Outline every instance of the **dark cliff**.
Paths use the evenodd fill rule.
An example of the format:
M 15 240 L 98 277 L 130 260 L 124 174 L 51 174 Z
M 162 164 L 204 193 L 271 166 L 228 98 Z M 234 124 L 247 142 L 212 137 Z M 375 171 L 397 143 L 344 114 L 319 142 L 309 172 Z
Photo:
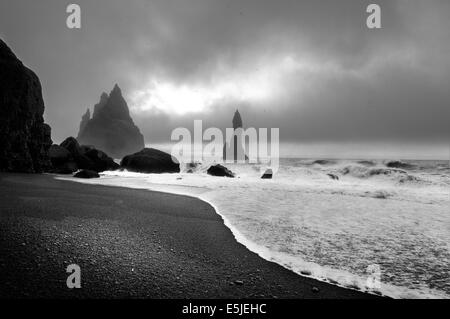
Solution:
M 44 111 L 44 104 L 41 85 L 39 79 L 35 73 L 23 65 L 7 45 L 0 38 L 0 171 L 38 173 L 47 170 L 50 166 L 48 151 L 52 144 L 50 127 L 44 123 L 43 115 Z

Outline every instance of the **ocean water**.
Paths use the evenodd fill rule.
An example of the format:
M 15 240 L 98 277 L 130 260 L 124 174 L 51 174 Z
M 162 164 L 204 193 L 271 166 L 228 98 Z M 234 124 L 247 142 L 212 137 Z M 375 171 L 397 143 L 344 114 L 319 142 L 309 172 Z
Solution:
M 233 233 L 237 240 L 264 258 L 275 262 L 299 274 L 353 289 L 386 295 L 396 298 L 450 298 L 450 170 L 448 161 L 406 161 L 396 164 L 397 168 L 387 167 L 388 161 L 375 160 L 335 160 L 281 159 L 279 170 L 270 181 L 259 178 L 266 168 L 262 165 L 242 164 L 226 164 L 237 175 L 236 179 L 213 177 L 206 174 L 209 164 L 198 165 L 192 174 L 183 169 L 180 174 L 143 174 L 124 171 L 103 172 L 100 179 L 85 180 L 61 177 L 79 182 L 146 189 L 194 196 L 211 203 Z M 333 179 L 327 174 L 333 174 L 340 179 Z

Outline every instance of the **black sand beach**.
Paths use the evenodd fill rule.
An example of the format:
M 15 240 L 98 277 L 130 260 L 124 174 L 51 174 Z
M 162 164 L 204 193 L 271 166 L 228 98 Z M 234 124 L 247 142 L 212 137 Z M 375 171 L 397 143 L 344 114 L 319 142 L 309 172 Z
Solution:
M 372 298 L 376 296 L 342 288 L 300 276 L 276 264 L 264 260 L 237 242 L 220 217 L 209 204 L 194 198 L 149 191 L 82 184 L 57 180 L 51 175 L 2 174 L 0 181 L 0 298 L 273 298 Z M 81 267 L 82 288 L 69 290 L 66 285 L 66 267 L 73 262 Z

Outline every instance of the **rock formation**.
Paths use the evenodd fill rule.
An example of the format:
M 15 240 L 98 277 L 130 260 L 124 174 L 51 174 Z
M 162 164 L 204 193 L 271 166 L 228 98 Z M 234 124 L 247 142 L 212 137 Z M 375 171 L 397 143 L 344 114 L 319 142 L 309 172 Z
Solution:
M 68 137 L 59 145 L 69 151 L 73 159 L 77 165 L 79 169 L 86 169 L 90 168 L 91 164 L 90 160 L 84 155 L 79 144 L 76 139 L 72 137 Z
M 92 147 L 88 146 L 80 146 L 77 140 L 70 136 L 59 145 L 52 145 L 49 152 L 51 161 L 53 168 L 51 172 L 59 174 L 70 174 L 80 169 L 84 169 L 99 172 L 118 169 L 119 165 L 111 158 L 103 152 Z
M 179 163 L 175 163 L 172 159 L 171 155 L 156 149 L 150 148 L 145 148 L 139 152 L 124 157 L 121 162 L 121 167 L 130 171 L 144 173 L 176 173 L 180 172 L 180 167 Z
M 80 130 L 77 138 L 80 143 L 86 145 L 92 145 L 97 148 L 101 149 L 115 158 L 121 158 L 128 154 L 136 152 L 144 148 L 144 138 L 130 116 L 127 104 L 122 95 L 120 88 L 116 84 L 109 96 L 105 93 L 101 94 L 100 102 L 94 106 L 93 117 L 89 118 L 90 113 L 88 112 L 83 116 L 80 125 Z
M 85 131 L 84 130 L 91 117 L 89 107 L 86 112 L 82 117 L 79 128 L 79 132 Z
M 51 158 L 52 167 L 49 171 L 53 173 L 62 174 L 70 174 L 78 170 L 78 167 L 71 153 L 65 148 L 59 145 L 55 144 L 50 147 L 49 152 L 50 160 Z
M 92 147 L 86 146 L 82 146 L 81 149 L 83 155 L 89 159 L 91 163 L 89 169 L 94 171 L 99 172 L 110 170 L 117 170 L 120 166 L 114 160 L 105 153 Z
M 238 110 L 236 110 L 232 122 L 234 131 L 234 135 L 232 137 L 230 141 L 225 142 L 223 149 L 223 157 L 224 161 L 244 162 L 248 160 L 248 158 L 243 147 L 244 143 L 241 130 L 235 131 L 238 129 L 243 129 L 243 124 L 241 116 Z
M 241 116 L 238 110 L 236 110 L 235 114 L 234 114 L 232 122 L 233 126 L 233 129 L 236 130 L 238 128 L 243 128 L 243 124 Z
M 214 176 L 225 177 L 229 177 L 233 178 L 235 176 L 234 173 L 227 168 L 219 164 L 215 165 L 214 165 L 208 168 L 207 173 L 208 174 Z
M 261 179 L 272 179 L 273 175 L 273 173 L 272 168 L 271 170 L 270 168 L 266 170 L 261 177 Z
M 34 72 L 24 66 L 7 45 L 0 38 L 0 171 L 37 173 L 45 171 L 50 165 L 48 150 L 52 144 L 50 127 L 43 121 L 44 105 L 40 81 Z
M 98 102 L 94 107 L 93 117 L 97 117 L 101 109 L 107 104 L 109 97 L 105 92 L 103 92 L 100 98 L 99 104 Z

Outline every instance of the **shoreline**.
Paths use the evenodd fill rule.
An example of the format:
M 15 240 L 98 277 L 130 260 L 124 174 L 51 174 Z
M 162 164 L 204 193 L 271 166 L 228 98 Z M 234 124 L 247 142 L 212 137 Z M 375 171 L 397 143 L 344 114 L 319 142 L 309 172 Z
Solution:
M 0 298 L 250 298 L 377 298 L 378 296 L 341 287 L 297 274 L 275 263 L 264 259 L 237 241 L 236 235 L 226 224 L 226 219 L 209 203 L 197 197 L 145 190 L 85 184 L 60 180 L 51 175 L 2 174 L 0 180 L 2 213 L 0 217 L 0 270 L 8 279 L 0 289 Z M 65 267 L 75 261 L 79 262 L 83 272 L 82 289 L 68 290 L 65 284 L 66 277 Z

